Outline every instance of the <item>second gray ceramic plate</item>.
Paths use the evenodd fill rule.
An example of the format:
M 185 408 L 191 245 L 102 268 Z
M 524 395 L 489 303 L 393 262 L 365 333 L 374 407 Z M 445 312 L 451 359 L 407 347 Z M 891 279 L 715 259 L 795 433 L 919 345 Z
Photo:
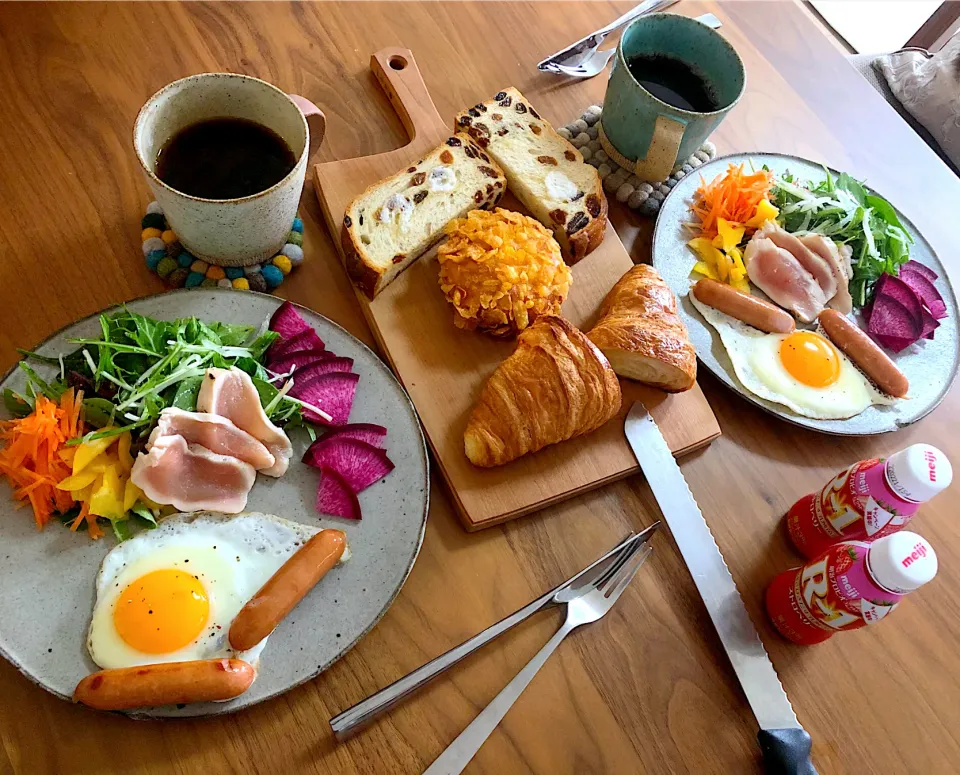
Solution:
M 857 416 L 842 420 L 816 420 L 797 415 L 780 405 L 763 399 L 746 390 L 739 381 L 716 330 L 705 321 L 688 298 L 688 290 L 698 276 L 690 274 L 696 257 L 686 244 L 693 234 L 683 224 L 693 219 L 689 209 L 702 175 L 708 181 L 723 172 L 729 164 L 752 164 L 756 169 L 765 165 L 776 174 L 790 172 L 802 180 L 821 181 L 824 177 L 824 166 L 800 158 L 777 154 L 757 153 L 732 155 L 715 159 L 681 180 L 663 203 L 655 228 L 652 253 L 654 266 L 677 296 L 679 309 L 701 363 L 722 381 L 752 403 L 793 424 L 836 435 L 869 435 L 890 432 L 921 419 L 942 401 L 958 372 L 958 305 L 945 269 L 929 244 L 906 217 L 897 209 L 898 216 L 914 240 L 910 256 L 940 275 L 935 284 L 946 304 L 948 315 L 942 320 L 933 340 L 922 340 L 892 357 L 910 383 L 910 398 L 889 406 L 872 406 Z M 855 177 L 856 171 L 847 171 Z
M 380 424 L 388 428 L 386 449 L 396 468 L 384 479 L 359 495 L 364 518 L 358 522 L 318 516 L 314 508 L 319 473 L 298 461 L 310 440 L 303 431 L 292 434 L 295 456 L 288 472 L 278 480 L 259 475 L 249 498 L 248 511 L 269 513 L 310 525 L 344 529 L 352 551 L 352 560 L 332 570 L 275 630 L 262 653 L 258 678 L 247 692 L 233 701 L 152 709 L 135 715 L 158 717 L 200 716 L 228 713 L 273 697 L 319 674 L 351 648 L 387 611 L 411 570 L 423 539 L 429 499 L 428 460 L 423 436 L 413 405 L 391 372 L 372 351 L 335 323 L 304 308 L 298 309 L 334 353 L 354 359 L 354 371 L 361 375 L 350 420 Z M 111 534 L 96 542 L 53 523 L 38 533 L 28 509 L 16 510 L 6 483 L 0 486 L 0 612 L 0 653 L 31 680 L 61 698 L 69 700 L 79 679 L 97 669 L 84 646 L 94 601 L 95 577 L 104 555 L 116 544 Z M 282 301 L 272 296 L 222 289 L 174 291 L 129 302 L 129 310 L 166 320 L 192 316 L 229 323 L 260 326 Z M 36 349 L 51 356 L 77 349 L 66 339 L 95 336 L 101 332 L 95 315 L 58 332 Z M 14 368 L 1 385 L 23 391 L 23 372 Z

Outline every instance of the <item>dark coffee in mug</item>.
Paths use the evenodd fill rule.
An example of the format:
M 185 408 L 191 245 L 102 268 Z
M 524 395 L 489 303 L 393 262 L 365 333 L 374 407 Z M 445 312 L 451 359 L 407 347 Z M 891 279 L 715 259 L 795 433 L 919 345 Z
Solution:
M 214 118 L 192 124 L 177 132 L 159 151 L 156 162 L 156 175 L 167 185 L 187 195 L 214 200 L 226 200 L 244 197 L 267 190 L 285 178 L 295 166 L 297 159 L 292 150 L 275 131 L 254 121 L 240 118 Z
M 720 107 L 715 91 L 703 75 L 688 63 L 677 57 L 661 53 L 639 53 L 626 59 L 627 68 L 636 81 L 656 98 L 679 109 L 701 113 L 713 112 Z

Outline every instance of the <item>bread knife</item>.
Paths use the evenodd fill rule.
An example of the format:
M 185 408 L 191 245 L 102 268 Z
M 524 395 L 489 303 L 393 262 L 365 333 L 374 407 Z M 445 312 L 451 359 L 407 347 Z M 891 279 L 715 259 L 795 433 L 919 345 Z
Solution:
M 767 653 L 752 623 L 729 570 L 710 530 L 676 462 L 656 424 L 642 404 L 635 402 L 625 420 L 626 437 L 636 457 L 698 590 L 760 727 L 758 738 L 767 775 L 817 775 L 810 758 L 811 738 L 799 722 Z

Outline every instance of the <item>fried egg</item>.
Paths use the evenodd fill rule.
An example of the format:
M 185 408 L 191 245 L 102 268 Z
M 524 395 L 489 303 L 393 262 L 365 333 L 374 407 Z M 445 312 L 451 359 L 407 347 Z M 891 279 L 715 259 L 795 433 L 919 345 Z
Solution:
M 96 599 L 88 635 L 88 650 L 94 662 L 102 668 L 120 668 L 153 663 L 235 657 L 256 665 L 267 638 L 248 651 L 235 652 L 228 643 L 229 626 L 241 609 L 286 561 L 319 529 L 270 515 L 250 513 L 233 516 L 204 512 L 167 517 L 156 529 L 142 532 L 112 549 L 103 560 L 96 582 Z
M 759 397 L 786 407 L 798 415 L 815 419 L 844 419 L 858 415 L 871 405 L 891 405 L 897 400 L 883 393 L 842 353 L 825 337 L 814 331 L 797 330 L 788 334 L 766 333 L 701 302 L 691 293 L 689 299 L 705 318 L 718 332 L 740 382 L 748 391 Z

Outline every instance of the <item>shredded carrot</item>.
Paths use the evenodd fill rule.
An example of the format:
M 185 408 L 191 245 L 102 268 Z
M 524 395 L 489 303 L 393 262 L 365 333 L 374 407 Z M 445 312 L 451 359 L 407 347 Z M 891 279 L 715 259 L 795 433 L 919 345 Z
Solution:
M 70 529 L 75 532 L 83 522 L 86 522 L 88 532 L 91 538 L 97 539 L 103 536 L 103 532 L 97 523 L 96 517 L 90 514 L 90 506 L 88 502 L 82 502 L 78 516 L 70 523 Z
M 82 392 L 74 393 L 72 388 L 62 394 L 59 404 L 41 395 L 36 396 L 34 411 L 25 417 L 0 423 L 0 473 L 9 480 L 15 498 L 22 503 L 30 503 L 38 529 L 43 529 L 55 512 L 64 513 L 74 506 L 75 502 L 68 492 L 57 490 L 56 485 L 72 473 L 71 467 L 59 453 L 66 441 L 83 435 L 82 408 Z M 103 532 L 96 524 L 96 519 L 89 519 L 82 510 L 74 524 L 86 520 L 89 534 L 95 539 Z
M 701 184 L 696 193 L 691 209 L 700 221 L 700 228 L 702 236 L 713 239 L 718 233 L 718 218 L 738 224 L 744 224 L 752 218 L 760 201 L 769 198 L 774 184 L 774 177 L 770 171 L 761 169 L 751 174 L 744 174 L 743 165 L 730 164 L 726 173 L 715 178 L 708 184 L 701 176 Z

